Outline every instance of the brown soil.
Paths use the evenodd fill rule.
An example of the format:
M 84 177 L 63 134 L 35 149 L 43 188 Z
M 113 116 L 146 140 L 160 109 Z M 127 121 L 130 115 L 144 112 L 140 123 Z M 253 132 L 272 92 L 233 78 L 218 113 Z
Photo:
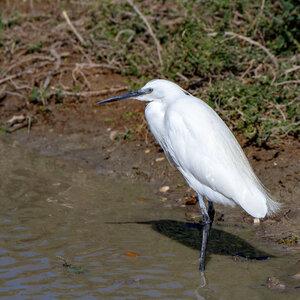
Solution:
M 113 95 L 107 87 L 121 91 L 127 87 L 127 79 L 115 73 L 108 67 L 90 67 L 74 73 L 75 63 L 87 63 L 87 59 L 82 53 L 83 49 L 71 39 L 64 26 L 49 27 L 51 20 L 44 15 L 31 22 L 25 22 L 14 27 L 10 33 L 12 41 L 11 51 L 0 49 L 0 59 L 2 67 L 0 80 L 7 79 L 0 84 L 0 127 L 14 131 L 13 137 L 18 141 L 45 154 L 76 161 L 81 164 L 92 166 L 97 172 L 105 175 L 127 177 L 139 184 L 148 184 L 159 196 L 163 207 L 171 209 L 182 207 L 184 213 L 191 217 L 197 210 L 196 205 L 186 205 L 193 202 L 194 193 L 188 188 L 179 172 L 169 165 L 161 149 L 149 131 L 143 115 L 144 103 L 130 101 L 111 104 L 100 107 L 94 104 L 104 97 Z M 299 167 L 300 151 L 299 142 L 294 140 L 286 140 L 267 149 L 250 146 L 243 147 L 245 152 L 258 176 L 275 197 L 283 204 L 280 214 L 276 217 L 263 220 L 257 231 L 263 238 L 291 250 L 299 249 L 300 227 L 300 213 L 298 204 L 300 193 L 300 171 Z M 29 97 L 32 87 L 44 84 L 48 76 L 50 81 L 49 86 L 54 86 L 58 81 L 69 90 L 73 90 L 74 94 L 62 97 L 50 96 L 43 107 L 38 100 Z M 238 207 L 234 209 L 217 205 L 217 214 L 215 222 L 254 222 L 251 218 Z M 13 42 L 21 42 L 25 45 L 39 41 L 43 38 L 45 45 L 36 53 L 29 53 L 23 46 L 13 50 Z M 58 72 L 54 71 L 56 61 L 50 51 L 52 43 L 59 43 L 58 52 L 62 60 L 63 71 Z M 85 86 L 88 91 L 99 91 L 98 96 L 75 95 L 74 85 L 79 85 L 81 91 Z M 169 186 L 170 190 L 166 193 L 158 192 L 161 186 Z M 24 6 L 18 10 L 30 13 L 30 7 Z M 40 56 L 49 56 L 48 65 Z M 22 73 L 23 74 L 8 80 L 6 77 Z M 241 144 L 246 145 L 244 138 L 238 138 Z M 7 123 L 13 117 L 20 117 L 11 122 Z M 4 72 L 13 67 L 13 72 Z M 33 72 L 23 73 L 31 68 Z M 28 125 L 33 125 L 28 133 Z

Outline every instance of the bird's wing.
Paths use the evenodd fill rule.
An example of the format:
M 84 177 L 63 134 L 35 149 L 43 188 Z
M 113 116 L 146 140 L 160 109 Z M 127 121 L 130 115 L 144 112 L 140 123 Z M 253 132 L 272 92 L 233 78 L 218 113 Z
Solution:
M 194 182 L 198 181 L 203 185 L 221 194 L 227 198 L 233 200 L 240 205 L 248 212 L 253 215 L 262 207 L 262 214 L 265 214 L 267 209 L 262 199 L 261 186 L 241 148 L 232 133 L 220 118 L 207 104 L 196 98 L 187 97 L 181 101 L 177 101 L 169 106 L 165 115 L 166 147 L 172 159 L 183 173 L 187 181 Z M 251 199 L 248 197 L 252 193 Z

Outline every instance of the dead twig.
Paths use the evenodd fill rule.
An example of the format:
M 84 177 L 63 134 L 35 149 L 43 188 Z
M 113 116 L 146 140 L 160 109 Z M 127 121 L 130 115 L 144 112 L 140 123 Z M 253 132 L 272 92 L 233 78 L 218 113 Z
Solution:
M 75 46 L 82 54 L 87 60 L 89 64 L 92 64 L 93 63 L 90 58 L 84 51 L 80 45 L 75 45 Z
M 33 88 L 28 85 L 24 85 L 20 86 L 12 80 L 10 80 L 10 82 L 14 87 L 16 90 L 27 89 L 31 90 Z
M 281 105 L 275 105 L 277 104 L 270 103 L 271 108 L 272 107 L 276 107 L 274 108 L 277 109 L 280 113 L 284 121 L 288 120 L 287 119 L 285 115 L 280 106 Z
M 44 82 L 43 89 L 45 90 L 48 86 L 54 73 L 60 68 L 61 62 L 61 58 L 60 56 L 55 49 L 55 46 L 57 45 L 53 45 L 50 50 L 51 55 L 56 59 L 55 67 L 49 71 L 49 72 Z
M 76 63 L 76 67 L 81 68 L 101 68 L 105 69 L 118 70 L 118 68 L 107 64 L 103 64 L 89 63 Z
M 19 73 L 8 76 L 0 80 L 0 84 L 4 84 L 3 83 L 19 77 L 25 74 L 32 74 L 33 72 L 33 70 L 31 69 L 21 72 L 19 72 Z
M 1 77 L 5 76 L 7 74 L 12 70 L 17 67 L 21 65 L 23 65 L 27 62 L 34 60 L 41 60 L 54 61 L 54 58 L 50 57 L 50 56 L 32 55 L 30 56 L 25 58 L 21 60 L 17 63 L 10 65 L 9 68 L 5 69 L 3 69 L 3 71 L 1 75 Z
M 132 6 L 133 8 L 143 21 L 145 24 L 147 28 L 149 33 L 153 39 L 156 45 L 157 51 L 158 56 L 161 67 L 163 66 L 163 63 L 161 55 L 162 48 L 150 25 L 146 18 L 142 13 L 135 5 L 132 0 L 126 0 L 128 4 Z
M 127 85 L 123 87 L 113 88 L 100 90 L 96 91 L 75 92 L 64 91 L 60 91 L 60 93 L 61 95 L 70 96 L 85 97 L 100 96 L 112 93 L 120 92 L 128 89 Z M 56 92 L 52 93 L 51 93 L 47 96 L 50 96 Z
M 269 136 L 281 137 L 285 137 L 290 133 L 288 132 L 292 131 L 294 127 L 295 128 L 300 125 L 300 121 L 290 124 L 288 124 L 284 126 L 275 127 L 271 129 L 271 135 Z M 280 131 L 284 133 L 280 134 Z
M 0 101 L 2 101 L 6 96 L 7 95 L 6 90 L 6 85 L 4 85 L 0 91 Z
M 85 40 L 82 37 L 76 29 L 69 18 L 69 17 L 66 11 L 64 10 L 62 13 L 62 14 L 65 19 L 67 23 L 70 27 L 73 32 L 76 36 L 82 45 L 85 46 L 86 44 Z
M 300 80 L 288 80 L 290 81 L 285 81 L 277 83 L 275 83 L 275 86 L 279 86 L 289 84 L 300 84 Z
M 179 72 L 177 72 L 176 75 L 183 80 L 188 83 L 190 82 L 188 78 Z
M 247 74 L 248 76 L 248 74 L 251 70 L 253 66 L 254 62 L 255 64 L 255 59 L 253 59 L 249 62 L 249 66 L 246 71 L 242 74 L 241 79 L 243 79 Z
M 263 66 L 264 65 L 260 64 L 255 68 L 254 73 L 254 78 L 259 78 L 260 77 L 259 73 L 263 67 Z
M 80 74 L 89 90 L 91 89 L 91 85 L 90 83 L 83 72 L 79 69 L 81 68 L 76 67 L 78 66 L 76 65 L 75 69 L 72 70 L 72 77 L 75 84 L 76 84 L 77 80 L 76 75 L 78 73 Z
M 24 127 L 28 126 L 28 124 L 27 119 L 25 122 L 17 124 L 10 129 L 9 128 L 9 132 L 14 132 Z
M 278 62 L 276 58 L 266 47 L 262 45 L 258 42 L 251 39 L 242 35 L 234 33 L 235 32 L 226 32 L 223 34 L 230 36 L 232 36 L 245 41 L 251 44 L 256 46 L 265 52 L 269 57 L 273 63 L 275 67 L 276 71 L 278 71 L 279 67 Z
M 287 75 L 292 72 L 296 71 L 300 69 L 300 66 L 295 66 L 291 68 L 284 71 L 284 74 Z
M 12 117 L 8 120 L 7 119 L 7 124 L 9 124 L 9 126 L 13 126 L 14 124 L 23 122 L 26 118 L 24 115 L 15 115 Z
M 129 43 L 130 43 L 130 42 L 132 39 L 135 33 L 133 30 L 129 29 L 127 29 L 119 31 L 115 38 L 115 41 L 119 41 L 120 36 L 124 33 L 128 33 L 131 34 L 129 38 L 128 38 L 126 42 Z

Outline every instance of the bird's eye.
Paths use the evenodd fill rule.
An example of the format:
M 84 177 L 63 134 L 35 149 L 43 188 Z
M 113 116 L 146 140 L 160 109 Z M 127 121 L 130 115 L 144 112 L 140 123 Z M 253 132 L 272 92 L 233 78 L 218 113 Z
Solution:
M 152 93 L 153 89 L 154 88 L 147 88 L 146 91 L 147 95 L 148 94 Z

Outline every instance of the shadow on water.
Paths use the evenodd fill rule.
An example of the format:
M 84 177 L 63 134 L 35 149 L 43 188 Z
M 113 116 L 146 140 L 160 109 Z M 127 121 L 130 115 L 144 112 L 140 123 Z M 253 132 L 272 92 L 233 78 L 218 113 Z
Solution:
M 241 238 L 233 234 L 217 229 L 212 228 L 210 232 L 208 243 L 207 254 L 212 254 L 236 256 L 239 257 L 256 260 L 264 260 L 274 256 L 258 249 L 257 249 Z M 202 225 L 194 223 L 174 220 L 153 220 L 149 221 L 133 222 L 137 224 L 151 225 L 152 229 L 159 233 L 183 244 L 189 247 L 200 251 L 202 238 Z M 113 224 L 127 224 L 132 222 L 121 222 Z

